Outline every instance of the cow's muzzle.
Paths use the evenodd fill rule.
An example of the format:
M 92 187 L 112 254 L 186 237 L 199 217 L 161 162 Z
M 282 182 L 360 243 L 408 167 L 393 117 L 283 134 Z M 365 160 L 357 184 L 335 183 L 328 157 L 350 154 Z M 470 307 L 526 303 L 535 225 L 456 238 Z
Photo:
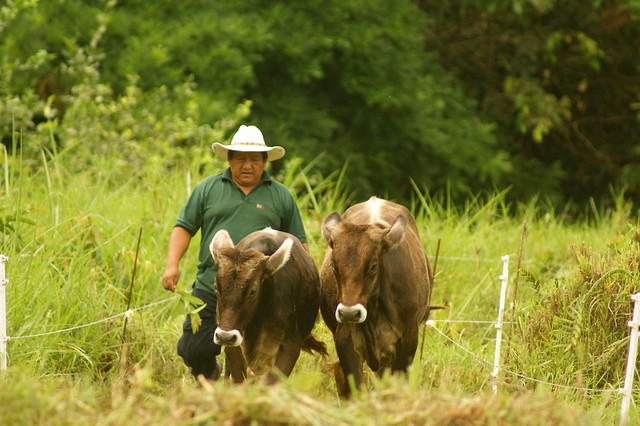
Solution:
M 214 343 L 225 346 L 238 346 L 242 344 L 243 338 L 242 334 L 238 330 L 234 330 L 226 331 L 218 327 L 214 333 Z
M 336 318 L 339 323 L 361 323 L 365 321 L 367 317 L 367 311 L 365 307 L 361 304 L 357 304 L 353 306 L 346 306 L 341 303 L 337 307 L 335 314 Z

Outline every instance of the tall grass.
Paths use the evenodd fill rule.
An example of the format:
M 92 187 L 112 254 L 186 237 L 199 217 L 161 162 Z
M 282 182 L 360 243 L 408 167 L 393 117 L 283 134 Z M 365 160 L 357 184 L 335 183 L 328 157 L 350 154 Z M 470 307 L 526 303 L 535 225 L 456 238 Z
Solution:
M 303 354 L 290 380 L 266 390 L 255 384 L 235 387 L 225 382 L 211 384 L 194 382 L 174 351 L 183 318 L 175 300 L 135 312 L 122 342 L 124 316 L 101 321 L 126 310 L 139 229 L 143 230 L 131 307 L 137 307 L 173 297 L 160 286 L 168 236 L 177 213 L 192 186 L 205 176 L 223 169 L 203 147 L 196 158 L 181 157 L 170 165 L 158 158 L 129 167 L 110 156 L 94 156 L 83 168 L 74 149 L 39 150 L 38 161 L 24 161 L 17 149 L 4 154 L 0 217 L 12 227 L 2 229 L 2 253 L 9 256 L 7 298 L 8 302 L 9 368 L 0 391 L 3 408 L 0 423 L 22 422 L 60 424 L 95 419 L 104 424 L 137 423 L 149 424 L 263 421 L 305 424 L 599 424 L 615 420 L 620 399 L 613 390 L 621 385 L 630 308 L 629 294 L 637 289 L 639 232 L 635 211 L 622 198 L 608 210 L 584 212 L 588 220 L 570 219 L 536 200 L 524 205 L 509 205 L 505 192 L 470 197 L 464 206 L 453 205 L 445 195 L 433 197 L 416 185 L 412 206 L 427 252 L 435 263 L 435 247 L 441 243 L 431 304 L 449 307 L 431 314 L 437 328 L 420 330 L 423 339 L 408 377 L 367 377 L 369 389 L 348 402 L 337 400 L 329 363 L 336 359 L 328 329 L 319 321 L 314 332 L 331 347 L 331 359 L 326 361 Z M 333 210 L 342 211 L 355 200 L 350 197 L 342 169 L 323 177 L 297 159 L 289 160 L 276 177 L 294 190 L 308 231 L 311 253 L 320 265 L 325 246 L 319 231 L 323 218 Z M 491 324 L 443 320 L 491 320 L 496 319 L 502 263 L 500 257 L 510 254 L 513 278 L 517 259 L 521 264 L 517 295 L 510 289 L 514 323 L 505 329 L 504 365 L 497 398 L 490 395 L 490 367 L 485 361 L 492 358 L 495 330 Z M 196 239 L 181 265 L 183 273 L 179 287 L 189 289 L 197 260 Z M 94 322 L 98 323 L 62 333 L 48 333 Z M 553 387 L 541 381 L 598 391 Z

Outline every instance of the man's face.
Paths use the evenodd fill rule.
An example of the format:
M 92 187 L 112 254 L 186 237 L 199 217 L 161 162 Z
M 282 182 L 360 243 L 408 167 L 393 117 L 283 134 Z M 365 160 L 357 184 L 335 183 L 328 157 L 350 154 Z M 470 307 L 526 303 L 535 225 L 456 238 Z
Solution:
M 261 152 L 234 152 L 232 158 L 229 162 L 232 178 L 240 187 L 253 187 L 260 182 L 266 163 Z

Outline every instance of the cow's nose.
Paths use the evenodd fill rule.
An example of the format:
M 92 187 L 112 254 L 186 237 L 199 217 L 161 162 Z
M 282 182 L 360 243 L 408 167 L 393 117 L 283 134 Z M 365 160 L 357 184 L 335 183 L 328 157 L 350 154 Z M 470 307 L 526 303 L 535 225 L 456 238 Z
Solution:
M 226 331 L 218 327 L 214 333 L 214 343 L 219 345 L 230 346 L 238 346 L 242 343 L 243 339 L 242 334 L 238 330 L 234 330 Z
M 357 304 L 353 306 L 346 306 L 340 303 L 337 307 L 335 314 L 337 321 L 341 323 L 361 323 L 365 321 L 367 317 L 367 311 L 365 307 L 361 304 Z

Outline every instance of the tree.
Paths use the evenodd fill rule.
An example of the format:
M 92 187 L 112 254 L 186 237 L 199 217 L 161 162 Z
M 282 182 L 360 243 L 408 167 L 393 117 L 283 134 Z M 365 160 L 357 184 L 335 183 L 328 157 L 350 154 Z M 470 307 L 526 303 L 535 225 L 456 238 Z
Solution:
M 365 198 L 373 193 L 398 199 L 411 196 L 410 178 L 434 191 L 447 187 L 457 196 L 503 185 L 512 167 L 509 151 L 499 146 L 492 120 L 478 118 L 476 101 L 465 92 L 460 80 L 442 67 L 426 45 L 429 25 L 424 13 L 411 1 L 371 2 L 362 0 L 293 2 L 249 0 L 241 2 L 223 0 L 213 3 L 200 0 L 143 2 L 60 0 L 40 3 L 17 16 L 3 33 L 0 51 L 22 64 L 42 50 L 48 57 L 39 71 L 60 76 L 60 94 L 70 93 L 79 80 L 69 69 L 72 53 L 80 48 L 92 52 L 100 80 L 113 98 L 125 96 L 132 77 L 137 87 L 149 92 L 178 86 L 189 80 L 195 89 L 189 102 L 196 104 L 198 120 L 208 123 L 222 122 L 246 99 L 254 105 L 249 120 L 260 125 L 271 142 L 281 144 L 293 154 L 310 160 L 325 152 L 320 168 L 330 172 L 350 160 L 349 182 Z M 18 94 L 37 84 L 42 75 L 35 72 L 31 82 L 10 81 L 11 91 Z M 38 25 L 44 39 L 26 44 L 30 33 Z M 56 17 L 62 9 L 66 17 Z M 61 116 L 65 105 L 59 105 Z
M 439 63 L 465 83 L 465 93 L 477 100 L 482 118 L 496 123 L 500 147 L 510 153 L 516 165 L 512 178 L 516 195 L 527 194 L 537 189 L 560 200 L 569 198 L 582 202 L 591 197 L 607 198 L 611 186 L 629 186 L 629 194 L 640 200 L 640 181 L 637 167 L 640 139 L 637 116 L 634 107 L 640 97 L 640 63 L 637 44 L 629 41 L 640 39 L 639 9 L 633 2 L 622 0 L 603 1 L 597 0 L 560 2 L 536 0 L 514 0 L 438 2 L 420 1 L 420 7 L 430 18 L 430 42 Z

